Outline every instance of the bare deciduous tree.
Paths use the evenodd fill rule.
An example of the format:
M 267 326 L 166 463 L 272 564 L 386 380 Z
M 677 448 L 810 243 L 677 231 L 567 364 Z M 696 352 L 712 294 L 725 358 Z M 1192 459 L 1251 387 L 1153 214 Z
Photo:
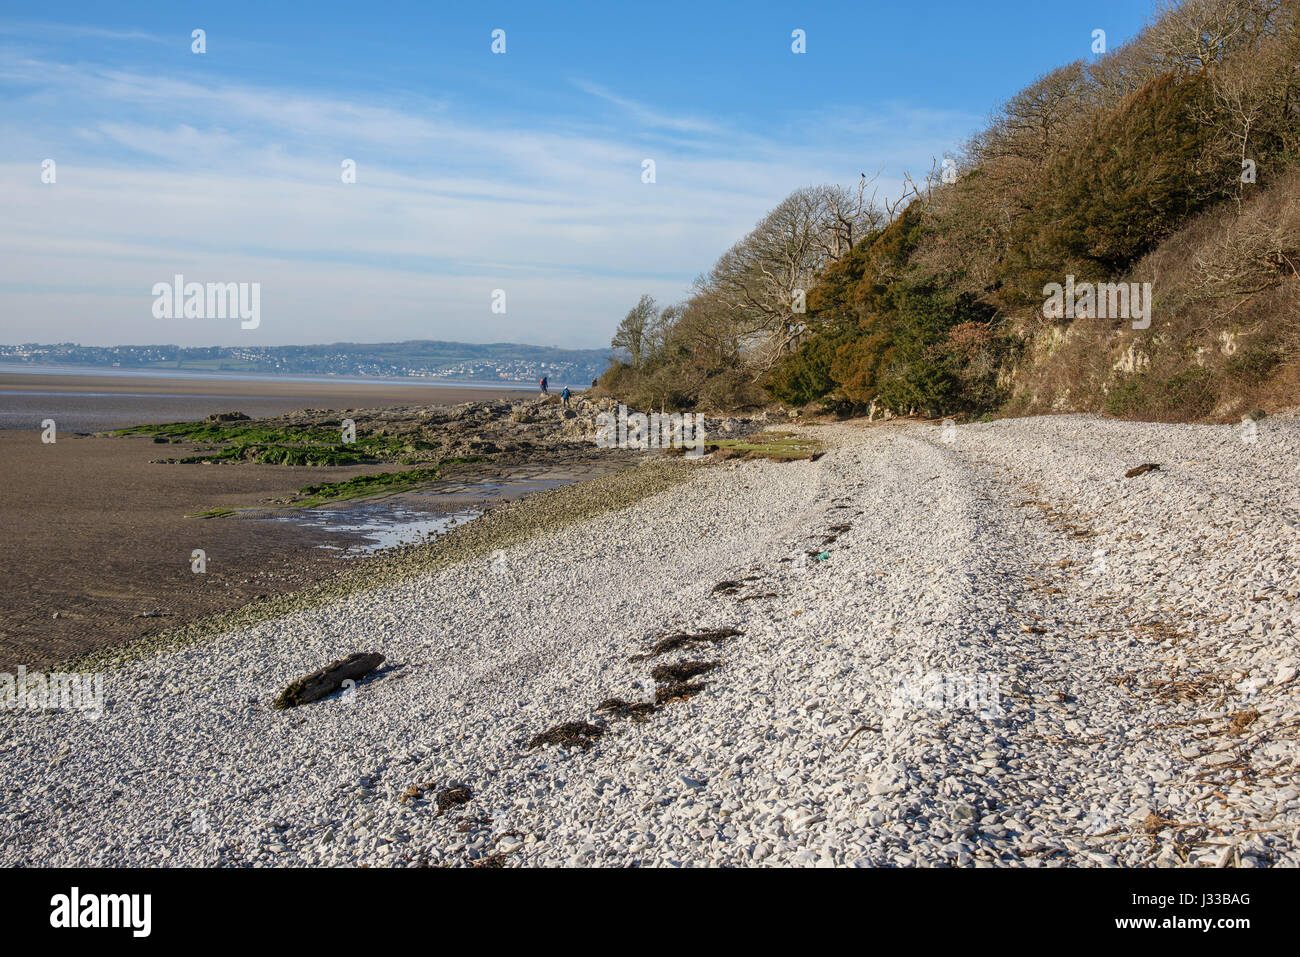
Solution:
M 753 231 L 724 254 L 698 288 L 716 298 L 745 347 L 750 366 L 760 375 L 797 344 L 804 331 L 803 298 L 821 270 L 849 252 L 862 238 L 885 223 L 885 217 L 867 192 L 873 181 L 863 175 L 855 191 L 838 186 L 805 187 L 792 193 L 760 221 Z
M 653 332 L 653 324 L 657 315 L 656 302 L 650 295 L 643 295 L 637 304 L 627 314 L 620 324 L 611 342 L 612 348 L 625 352 L 633 366 L 639 367 L 644 360 L 647 334 Z
M 1250 158 L 1251 138 L 1269 110 L 1276 91 L 1267 85 L 1266 76 L 1272 66 L 1259 56 L 1234 61 L 1215 72 L 1211 85 L 1211 100 L 1197 111 L 1199 121 L 1215 129 L 1244 169 Z M 1242 176 L 1238 184 L 1236 203 L 1240 212 L 1246 178 Z
M 819 242 L 828 261 L 838 260 L 848 253 L 867 233 L 884 225 L 880 211 L 876 204 L 877 192 L 875 182 L 879 175 L 868 177 L 863 173 L 854 189 L 838 185 L 827 185 L 817 188 L 820 209 L 818 215 L 822 236 Z
M 643 349 L 646 359 L 653 359 L 659 356 L 666 347 L 673 328 L 680 320 L 683 312 L 683 306 L 679 304 L 670 304 L 657 311 L 647 323 L 644 338 Z
M 993 155 L 1014 157 L 1035 168 L 1040 167 L 1067 146 L 1084 106 L 1092 97 L 1090 80 L 1081 62 L 1076 62 L 1047 73 L 1008 101 L 995 117 L 992 126 L 980 141 L 979 159 L 986 159 Z
M 1198 73 L 1220 62 L 1235 49 L 1257 41 L 1272 29 L 1275 17 L 1283 6 L 1282 0 L 1160 0 L 1147 41 L 1166 69 L 1182 69 Z

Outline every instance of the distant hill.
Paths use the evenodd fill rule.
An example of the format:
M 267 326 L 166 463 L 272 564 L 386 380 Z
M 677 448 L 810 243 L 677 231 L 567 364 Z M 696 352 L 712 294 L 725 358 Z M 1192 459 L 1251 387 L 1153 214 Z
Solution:
M 192 371 L 435 378 L 464 381 L 534 383 L 544 374 L 559 382 L 586 383 L 602 374 L 609 362 L 609 349 L 566 349 L 509 343 L 478 344 L 425 340 L 392 343 L 337 343 L 322 345 L 258 347 L 184 347 L 165 345 L 98 347 L 72 343 L 0 345 L 0 361 L 44 365 L 98 366 L 147 370 L 181 369 Z

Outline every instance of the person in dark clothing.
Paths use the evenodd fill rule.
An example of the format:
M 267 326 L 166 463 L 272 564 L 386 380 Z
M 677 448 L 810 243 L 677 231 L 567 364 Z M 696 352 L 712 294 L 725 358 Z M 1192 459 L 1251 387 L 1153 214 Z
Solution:
M 566 386 L 562 391 L 560 395 L 563 407 L 567 409 L 570 405 L 571 393 L 570 389 Z
M 597 386 L 598 379 L 593 379 L 591 385 L 591 386 L 594 390 Z
M 540 388 L 542 396 L 549 396 L 548 385 L 548 380 L 546 376 L 543 376 L 540 380 Z

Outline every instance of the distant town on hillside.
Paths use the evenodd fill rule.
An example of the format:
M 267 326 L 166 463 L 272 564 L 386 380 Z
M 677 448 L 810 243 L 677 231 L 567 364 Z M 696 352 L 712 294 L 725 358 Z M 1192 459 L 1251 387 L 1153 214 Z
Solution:
M 610 349 L 566 349 L 509 343 L 479 344 L 420 340 L 394 343 L 338 343 L 322 345 L 250 347 L 184 347 L 169 345 L 82 346 L 76 343 L 0 345 L 0 362 L 148 370 L 179 370 L 195 372 L 335 375 L 443 379 L 451 381 L 534 383 L 544 375 L 558 382 L 584 383 L 599 377 L 609 363 Z

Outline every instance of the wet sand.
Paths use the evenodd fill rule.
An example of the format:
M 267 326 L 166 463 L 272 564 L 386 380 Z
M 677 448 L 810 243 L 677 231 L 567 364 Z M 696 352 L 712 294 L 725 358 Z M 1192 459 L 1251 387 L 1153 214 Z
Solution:
M 61 435 L 54 444 L 43 444 L 37 431 L 0 430 L 0 511 L 5 517 L 5 534 L 0 540 L 0 672 L 11 672 L 19 663 L 35 669 L 118 645 L 243 605 L 260 597 L 294 592 L 355 567 L 373 552 L 372 531 L 391 539 L 394 513 L 427 518 L 481 512 L 535 491 L 593 477 L 623 467 L 618 463 L 559 466 L 465 466 L 449 474 L 448 481 L 388 498 L 371 498 L 308 511 L 259 508 L 306 485 L 403 468 L 399 465 L 296 467 L 242 463 L 235 465 L 152 465 L 160 450 L 147 436 L 116 437 Z M 247 518 L 198 519 L 185 517 L 212 508 L 250 509 Z M 196 574 L 190 566 L 193 549 L 205 551 L 207 571 Z M 286 520 L 258 520 L 260 514 Z
M 242 411 L 251 416 L 280 414 L 302 408 L 337 409 L 458 403 L 520 392 L 469 387 L 341 383 L 0 374 L 0 425 L 17 424 L 22 428 L 0 428 L 0 509 L 6 526 L 0 540 L 0 672 L 21 664 L 38 668 L 145 636 L 253 601 L 321 582 L 355 562 L 339 555 L 366 553 L 366 534 L 339 531 L 356 518 L 343 511 L 325 511 L 307 522 L 185 518 L 213 508 L 255 509 L 307 485 L 396 469 L 402 466 L 292 467 L 241 463 L 237 465 L 152 465 L 161 452 L 148 436 L 108 437 L 77 434 L 150 422 L 195 420 L 219 411 Z M 523 469 L 514 474 L 485 468 L 459 477 L 438 494 L 407 495 L 403 507 L 435 515 L 482 508 L 526 492 L 529 478 L 563 482 L 584 476 Z M 57 442 L 41 442 L 41 419 L 56 419 Z M 206 552 L 206 572 L 190 570 L 194 549 Z M 503 480 L 501 489 L 479 489 L 477 481 Z
M 6 517 L 0 550 L 5 585 L 0 590 L 0 672 L 22 662 L 35 667 L 151 633 L 183 620 L 242 604 L 259 595 L 284 592 L 330 572 L 330 553 L 315 547 L 328 539 L 323 532 L 277 523 L 185 519 L 200 508 L 246 505 L 291 492 L 305 483 L 376 471 L 373 466 L 315 469 L 248 464 L 239 467 L 151 465 L 158 448 L 147 438 L 96 438 L 62 434 L 54 444 L 43 444 L 37 432 L 0 430 L 0 510 Z M 194 548 L 206 551 L 206 573 L 194 574 L 189 563 Z M 161 617 L 136 617 L 158 611 Z
M 417 382 L 407 384 L 383 380 L 372 383 L 313 381 L 281 381 L 273 379 L 166 378 L 156 377 L 0 373 L 0 429 L 40 429 L 42 420 L 54 419 L 60 432 L 94 432 L 142 424 L 197 420 L 215 412 L 240 411 L 254 418 L 278 415 L 304 408 L 341 410 L 390 406 L 415 406 L 489 400 L 493 397 L 531 395 L 534 390 L 512 386 L 483 387 Z

